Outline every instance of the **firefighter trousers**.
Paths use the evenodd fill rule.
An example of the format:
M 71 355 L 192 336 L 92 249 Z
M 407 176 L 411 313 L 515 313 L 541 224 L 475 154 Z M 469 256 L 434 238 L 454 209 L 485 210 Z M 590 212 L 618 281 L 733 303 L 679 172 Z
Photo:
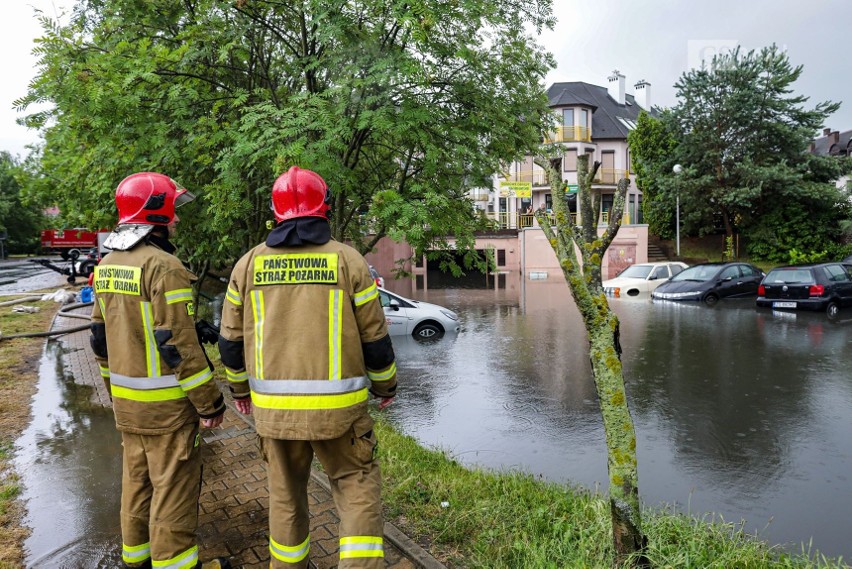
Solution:
M 195 567 L 198 557 L 195 532 L 197 527 L 202 464 L 199 445 L 199 422 L 192 422 L 169 434 L 161 435 L 141 435 L 122 432 L 123 464 L 121 507 L 121 524 L 123 544 L 123 560 L 129 567 L 144 566 L 152 560 L 154 566 Z
M 372 420 L 367 416 L 359 420 L 341 437 L 329 440 L 307 441 L 260 438 L 261 449 L 267 462 L 270 502 L 270 537 L 271 569 L 305 569 L 308 565 L 310 543 L 309 526 L 310 520 L 307 489 L 314 452 L 329 477 L 332 496 L 340 518 L 339 531 L 340 569 L 378 569 L 384 567 L 383 524 L 381 505 L 381 476 L 375 453 L 377 442 L 372 426 Z

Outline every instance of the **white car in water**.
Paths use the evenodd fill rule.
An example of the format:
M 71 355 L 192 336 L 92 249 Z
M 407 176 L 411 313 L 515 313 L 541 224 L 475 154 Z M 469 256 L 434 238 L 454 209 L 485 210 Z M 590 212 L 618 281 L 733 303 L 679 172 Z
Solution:
M 456 332 L 460 331 L 459 317 L 455 312 L 435 304 L 409 299 L 379 288 L 380 299 L 386 318 L 390 335 L 411 335 L 418 339 L 438 339 L 448 332 Z
M 659 285 L 667 281 L 672 277 L 688 267 L 684 262 L 656 262 L 654 263 L 642 263 L 631 265 L 618 274 L 616 278 L 604 281 L 602 285 L 606 294 L 614 297 L 637 296 L 641 293 L 649 293 L 656 289 Z

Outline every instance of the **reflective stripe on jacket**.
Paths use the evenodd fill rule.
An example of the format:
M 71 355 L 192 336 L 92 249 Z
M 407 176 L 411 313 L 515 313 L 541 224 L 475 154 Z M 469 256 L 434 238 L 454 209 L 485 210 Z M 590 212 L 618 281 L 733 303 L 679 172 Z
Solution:
M 226 293 L 220 334 L 225 344 L 240 346 L 242 359 L 223 357 L 231 389 L 236 396 L 251 393 L 257 429 L 261 436 L 283 439 L 328 439 L 340 436 L 358 418 L 366 414 L 366 405 L 370 392 L 380 396 L 393 396 L 396 388 L 396 366 L 383 310 L 378 299 L 378 291 L 363 257 L 351 247 L 332 240 L 325 244 L 274 248 L 261 244 L 250 251 L 235 265 Z
M 102 375 L 110 390 L 118 429 L 127 432 L 149 435 L 172 432 L 191 421 L 216 415 L 224 411 L 224 400 L 216 384 L 196 334 L 193 316 L 191 281 L 195 279 L 174 256 L 153 245 L 143 242 L 127 251 L 114 251 L 107 255 L 96 268 L 93 284 L 95 295 L 92 317 L 93 326 L 105 325 L 106 357 L 97 356 Z

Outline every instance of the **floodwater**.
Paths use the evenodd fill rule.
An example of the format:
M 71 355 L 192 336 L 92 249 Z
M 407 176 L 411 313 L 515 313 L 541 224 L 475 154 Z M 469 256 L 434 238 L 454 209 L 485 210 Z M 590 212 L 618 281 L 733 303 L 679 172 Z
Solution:
M 670 506 L 700 518 L 712 512 L 732 523 L 744 520 L 746 530 L 773 544 L 782 544 L 796 554 L 812 539 L 813 548 L 831 557 L 852 558 L 852 543 L 848 535 L 852 498 L 849 486 L 852 469 L 852 379 L 848 364 L 852 346 L 852 321 L 829 323 L 822 314 L 785 314 L 755 310 L 752 299 L 723 301 L 715 309 L 692 304 L 653 303 L 648 299 L 610 299 L 610 305 L 621 320 L 624 373 L 629 403 L 636 428 L 640 494 L 646 506 Z M 523 470 L 553 481 L 573 483 L 607 492 L 605 437 L 588 359 L 586 334 L 565 282 L 527 282 L 521 292 L 499 290 L 435 290 L 417 293 L 419 298 L 449 307 L 459 313 L 463 331 L 426 344 L 406 337 L 395 338 L 400 394 L 386 412 L 395 426 L 427 446 L 443 449 L 462 463 L 490 468 Z
M 27 513 L 23 524 L 33 530 L 25 544 L 27 567 L 50 569 L 103 569 L 121 566 L 119 521 L 121 473 L 121 439 L 115 428 L 111 410 L 89 403 L 89 387 L 77 385 L 64 371 L 61 362 L 61 346 L 55 341 L 48 341 L 40 365 L 38 390 L 32 402 L 32 422 L 16 443 L 15 467 L 21 478 Z
M 14 260 L 0 260 L 0 295 L 20 293 L 51 287 L 59 287 L 65 284 L 65 276 L 24 259 L 16 259 Z

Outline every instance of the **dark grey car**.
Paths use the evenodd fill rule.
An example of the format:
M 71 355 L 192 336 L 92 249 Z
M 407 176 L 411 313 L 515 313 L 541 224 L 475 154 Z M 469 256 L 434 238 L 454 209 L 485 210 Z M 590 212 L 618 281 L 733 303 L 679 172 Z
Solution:
M 695 265 L 684 270 L 661 285 L 652 294 L 652 298 L 656 300 L 689 301 L 701 301 L 708 305 L 715 305 L 720 299 L 753 296 L 757 294 L 759 284 L 764 275 L 760 269 L 751 264 L 739 262 L 715 262 Z
M 841 308 L 852 307 L 852 266 L 839 263 L 823 263 L 817 264 L 777 267 L 768 273 L 760 285 L 756 302 L 758 307 L 766 307 L 778 310 L 801 310 L 824 311 L 830 319 L 836 319 Z

